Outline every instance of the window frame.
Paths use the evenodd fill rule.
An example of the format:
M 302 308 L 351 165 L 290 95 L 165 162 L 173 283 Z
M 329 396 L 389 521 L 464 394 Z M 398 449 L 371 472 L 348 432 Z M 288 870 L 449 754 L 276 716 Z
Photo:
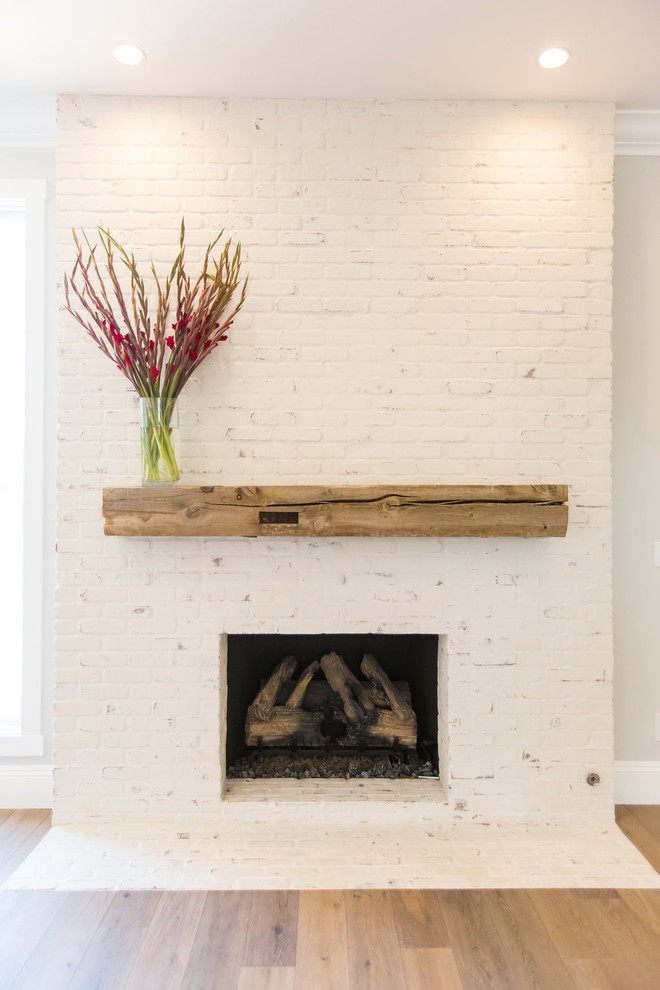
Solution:
M 46 204 L 49 183 L 44 179 L 0 179 L 0 199 L 22 200 L 25 204 L 26 232 L 26 270 L 28 287 L 26 291 L 26 349 L 30 356 L 29 371 L 26 363 L 25 388 L 24 528 L 23 535 L 23 637 L 21 727 L 18 735 L 0 735 L 0 757 L 43 756 L 45 751 L 42 718 L 43 625 L 44 619 L 44 454 L 45 432 L 44 425 L 46 285 Z

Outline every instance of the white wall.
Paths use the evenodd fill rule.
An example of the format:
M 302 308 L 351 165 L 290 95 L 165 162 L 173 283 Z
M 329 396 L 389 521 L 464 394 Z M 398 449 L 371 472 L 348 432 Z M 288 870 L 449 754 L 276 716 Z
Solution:
M 617 761 L 647 764 L 649 790 L 621 790 L 621 799 L 653 800 L 660 804 L 660 740 L 656 739 L 656 718 L 660 710 L 660 569 L 654 562 L 654 544 L 660 540 L 660 156 L 617 156 L 615 169 L 614 284 L 614 402 L 613 406 L 615 689 L 615 752 Z

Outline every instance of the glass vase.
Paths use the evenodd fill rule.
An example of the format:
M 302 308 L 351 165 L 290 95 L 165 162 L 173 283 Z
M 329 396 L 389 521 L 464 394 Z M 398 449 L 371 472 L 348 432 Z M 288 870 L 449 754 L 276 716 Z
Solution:
M 178 436 L 178 410 L 175 399 L 168 399 L 156 397 L 140 397 L 141 463 L 142 485 L 177 483 L 180 479 L 177 456 Z

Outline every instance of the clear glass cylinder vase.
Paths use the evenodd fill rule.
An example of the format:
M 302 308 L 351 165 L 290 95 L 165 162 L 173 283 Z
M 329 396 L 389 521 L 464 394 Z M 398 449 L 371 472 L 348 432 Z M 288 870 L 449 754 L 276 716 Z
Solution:
M 181 479 L 178 464 L 178 411 L 176 400 L 156 397 L 140 397 L 140 429 L 142 485 L 176 483 Z

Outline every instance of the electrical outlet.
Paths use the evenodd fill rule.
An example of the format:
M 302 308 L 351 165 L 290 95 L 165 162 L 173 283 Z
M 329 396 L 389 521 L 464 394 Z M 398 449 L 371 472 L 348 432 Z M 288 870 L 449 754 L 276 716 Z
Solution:
M 660 741 L 660 713 L 656 713 L 655 718 L 655 737 L 656 741 Z

